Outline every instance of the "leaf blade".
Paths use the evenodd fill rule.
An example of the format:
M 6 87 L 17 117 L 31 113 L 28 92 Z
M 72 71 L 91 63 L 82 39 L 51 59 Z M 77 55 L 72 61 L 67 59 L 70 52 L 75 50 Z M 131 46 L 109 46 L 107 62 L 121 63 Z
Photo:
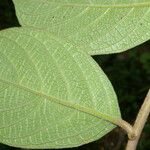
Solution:
M 13 0 L 16 6 L 17 15 L 19 19 L 22 26 L 32 26 L 38 28 L 42 28 L 47 30 L 57 35 L 67 39 L 83 50 L 87 53 L 91 55 L 102 54 L 116 53 L 121 52 L 140 44 L 144 42 L 149 39 L 150 35 L 150 5 L 149 1 L 140 0 L 134 1 L 123 1 L 123 2 L 119 0 L 115 2 L 113 1 L 105 2 L 107 1 L 92 1 L 91 3 L 84 0 L 82 1 L 71 1 L 67 2 L 61 1 L 47 1 L 39 0 L 35 2 L 27 1 L 25 2 L 17 0 Z M 27 7 L 30 5 L 30 8 Z
M 0 139 L 2 143 L 18 147 L 31 148 L 55 148 L 72 147 L 81 145 L 97 139 L 104 135 L 115 127 L 114 125 L 98 117 L 97 114 L 105 114 L 120 119 L 120 113 L 117 102 L 116 96 L 110 83 L 104 74 L 90 57 L 79 51 L 69 43 L 57 39 L 57 38 L 42 31 L 36 30 L 29 28 L 15 28 L 17 29 L 12 29 L 1 32 L 0 37 L 0 52 L 6 55 L 7 57 L 6 61 L 2 56 L 1 62 L 0 82 L 0 86 L 2 90 L 0 93 L 1 108 L 0 106 L 0 118 L 2 122 L 0 125 Z M 95 117 L 93 113 L 97 113 Z M 60 68 L 63 68 L 60 72 Z M 16 76 L 16 79 L 12 78 Z M 54 99 L 56 96 L 57 100 Z M 57 66 L 59 64 L 59 69 Z

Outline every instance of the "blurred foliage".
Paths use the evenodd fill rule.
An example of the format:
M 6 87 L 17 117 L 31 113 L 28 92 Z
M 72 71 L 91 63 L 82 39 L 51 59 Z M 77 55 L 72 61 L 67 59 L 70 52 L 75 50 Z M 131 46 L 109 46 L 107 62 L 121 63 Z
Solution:
M 145 97 L 147 92 L 150 87 L 150 40 L 124 53 L 108 55 L 94 56 L 93 57 L 95 60 L 102 68 L 109 78 L 113 85 L 119 100 L 119 103 L 123 119 L 133 124 L 139 109 Z M 123 150 L 126 144 L 127 140 L 126 134 L 120 128 L 116 128 L 111 132 L 107 135 L 97 141 L 77 148 L 73 148 L 73 150 Z M 0 0 L 0 30 L 4 29 L 9 27 L 20 26 L 15 14 L 15 10 L 13 4 L 11 0 Z M 141 139 L 139 142 L 137 150 L 148 150 L 150 147 L 150 118 L 146 124 L 142 134 Z M 18 149 L 0 144 L 0 150 L 16 150 Z

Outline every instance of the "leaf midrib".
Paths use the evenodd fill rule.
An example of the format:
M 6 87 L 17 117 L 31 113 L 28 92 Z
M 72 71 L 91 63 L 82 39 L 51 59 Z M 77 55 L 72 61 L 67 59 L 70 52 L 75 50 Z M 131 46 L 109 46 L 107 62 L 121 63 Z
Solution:
M 78 104 L 70 102 L 66 100 L 59 100 L 58 98 L 51 96 L 47 95 L 44 93 L 37 91 L 34 90 L 23 85 L 14 83 L 10 81 L 4 79 L 0 79 L 0 83 L 1 82 L 4 84 L 10 85 L 20 89 L 22 89 L 26 91 L 41 97 L 46 99 L 50 101 L 58 104 L 69 108 L 72 109 L 79 111 L 83 113 L 85 113 L 98 118 L 113 123 L 111 124 L 116 124 L 117 120 L 121 118 L 116 119 L 115 117 L 112 117 L 106 114 L 104 114 L 95 110 L 94 110 L 91 108 L 82 106 Z

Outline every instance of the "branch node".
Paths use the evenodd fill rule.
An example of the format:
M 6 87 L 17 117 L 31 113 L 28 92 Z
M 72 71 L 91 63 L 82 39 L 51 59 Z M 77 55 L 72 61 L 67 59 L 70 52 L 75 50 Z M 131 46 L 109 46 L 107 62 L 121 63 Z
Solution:
M 133 130 L 132 132 L 128 133 L 128 138 L 131 140 L 135 140 L 137 136 L 136 132 Z

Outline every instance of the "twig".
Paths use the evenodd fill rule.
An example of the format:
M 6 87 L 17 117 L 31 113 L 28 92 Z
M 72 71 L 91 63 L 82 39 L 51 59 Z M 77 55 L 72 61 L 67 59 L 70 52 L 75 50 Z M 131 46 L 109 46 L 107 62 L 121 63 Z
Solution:
M 141 108 L 137 116 L 137 118 L 133 127 L 133 131 L 134 130 L 136 134 L 136 138 L 133 140 L 129 139 L 127 145 L 126 150 L 136 150 L 137 145 L 142 131 L 146 122 L 147 119 L 150 112 L 150 90 L 149 90 L 147 95 L 142 106 L 141 107 Z

